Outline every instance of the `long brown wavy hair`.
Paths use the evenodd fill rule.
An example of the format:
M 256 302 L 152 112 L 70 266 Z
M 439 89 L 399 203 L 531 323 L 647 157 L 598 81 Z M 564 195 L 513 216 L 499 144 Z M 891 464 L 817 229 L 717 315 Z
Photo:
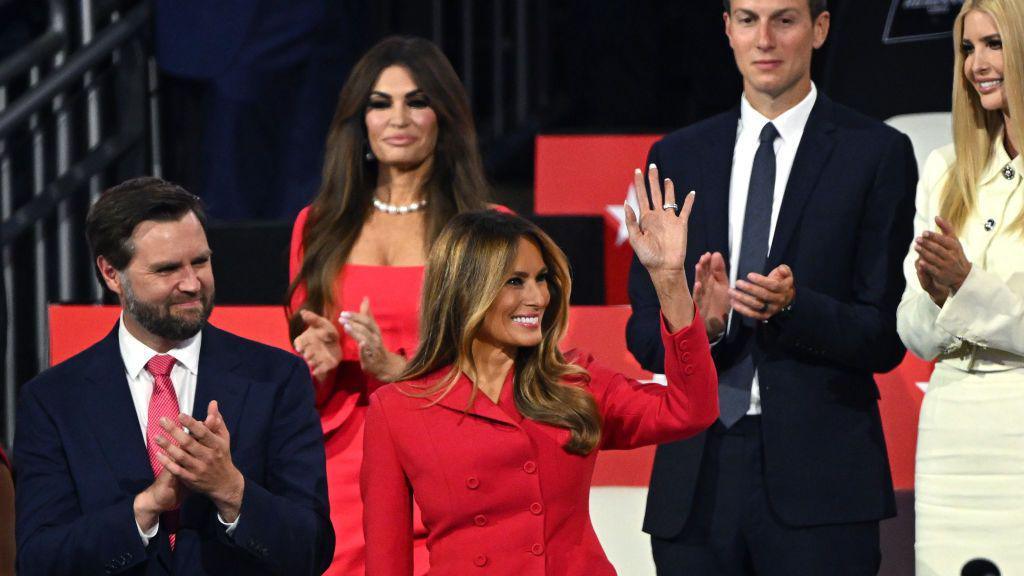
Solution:
M 1024 73 L 1024 7 L 1020 0 L 966 0 L 955 22 L 953 37 L 955 60 L 953 75 L 952 115 L 953 137 L 956 159 L 950 170 L 940 198 L 940 214 L 949 221 L 957 232 L 961 231 L 968 216 L 977 208 L 978 188 L 982 174 L 991 161 L 993 154 L 993 142 L 1004 129 L 1010 133 L 1018 146 L 1024 145 Z M 1002 42 L 1003 66 L 1003 86 L 1006 96 L 1010 120 L 1009 125 L 1005 125 L 1002 111 L 987 111 L 982 107 L 979 95 L 966 76 L 964 67 L 967 55 L 962 47 L 965 20 L 968 13 L 976 10 L 989 14 L 994 20 Z M 1024 235 L 1024 211 L 1016 215 L 1008 229 Z
M 434 244 L 428 256 L 421 301 L 419 348 L 398 380 L 419 379 L 449 366 L 450 370 L 439 379 L 416 389 L 400 384 L 407 394 L 430 399 L 429 405 L 437 402 L 451 391 L 462 373 L 472 373 L 475 365 L 472 346 L 488 312 L 512 271 L 520 239 L 525 239 L 537 246 L 548 269 L 547 284 L 551 299 L 542 319 L 542 342 L 535 347 L 519 347 L 514 363 L 514 397 L 517 409 L 526 418 L 569 430 L 572 434 L 564 449 L 573 454 L 588 454 L 598 445 L 601 435 L 601 420 L 594 397 L 580 385 L 590 378 L 585 370 L 566 361 L 558 347 L 567 327 L 571 281 L 566 257 L 554 242 L 535 225 L 517 216 L 487 210 L 463 213 L 453 218 Z M 470 404 L 479 391 L 474 381 Z
M 302 239 L 302 264 L 288 291 L 286 310 L 291 320 L 292 338 L 296 337 L 304 327 L 290 303 L 299 286 L 306 286 L 306 300 L 302 306 L 318 314 L 332 316 L 335 304 L 334 283 L 372 209 L 372 195 L 377 183 L 379 164 L 365 157 L 369 148 L 365 118 L 371 92 L 383 70 L 391 66 L 401 66 L 407 70 L 437 116 L 438 134 L 431 171 L 424 185 L 424 197 L 429 200 L 426 209 L 426 247 L 433 243 L 446 223 L 458 212 L 486 208 L 489 189 L 482 166 L 473 119 L 465 90 L 449 61 L 435 45 L 426 39 L 411 37 L 389 37 L 376 44 L 355 65 L 341 92 L 327 139 L 321 186 L 310 208 Z

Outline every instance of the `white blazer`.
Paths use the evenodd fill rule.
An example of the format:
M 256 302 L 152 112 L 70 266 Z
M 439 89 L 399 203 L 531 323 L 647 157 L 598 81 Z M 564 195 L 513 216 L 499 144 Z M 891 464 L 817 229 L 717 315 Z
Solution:
M 1005 150 L 1001 136 L 994 144 L 993 159 L 982 175 L 978 193 L 978 205 L 966 221 L 959 238 L 972 268 L 961 288 L 939 308 L 921 287 L 915 269 L 917 254 L 912 245 L 904 262 L 906 288 L 897 312 L 898 332 L 909 349 L 923 359 L 939 361 L 961 370 L 987 372 L 1024 368 L 1024 234 L 1007 230 L 1024 210 L 1024 164 L 1020 156 L 1011 160 Z M 956 158 L 952 144 L 931 152 L 916 190 L 915 239 L 926 230 L 937 230 L 933 220 L 939 212 L 940 194 Z

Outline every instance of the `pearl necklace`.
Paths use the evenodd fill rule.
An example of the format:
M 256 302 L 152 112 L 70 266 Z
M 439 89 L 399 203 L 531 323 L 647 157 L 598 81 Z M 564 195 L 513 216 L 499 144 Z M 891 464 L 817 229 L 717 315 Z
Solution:
M 424 208 L 427 204 L 427 200 L 425 199 L 405 205 L 395 205 L 387 203 L 375 197 L 373 200 L 373 205 L 378 211 L 390 214 L 406 214 L 418 211 Z

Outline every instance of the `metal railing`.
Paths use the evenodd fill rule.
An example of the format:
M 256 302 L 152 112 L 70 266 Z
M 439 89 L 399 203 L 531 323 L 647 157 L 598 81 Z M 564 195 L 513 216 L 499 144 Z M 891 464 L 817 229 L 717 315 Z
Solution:
M 17 386 L 48 365 L 47 303 L 56 301 L 101 302 L 103 292 L 93 277 L 82 231 L 85 211 L 109 178 L 154 171 L 152 121 L 155 117 L 155 72 L 143 35 L 148 30 L 151 9 L 148 1 L 88 0 L 47 0 L 49 27 L 36 39 L 0 63 L 0 206 L 4 295 L 6 307 L 6 348 L 3 360 L 3 438 L 9 446 L 13 439 Z

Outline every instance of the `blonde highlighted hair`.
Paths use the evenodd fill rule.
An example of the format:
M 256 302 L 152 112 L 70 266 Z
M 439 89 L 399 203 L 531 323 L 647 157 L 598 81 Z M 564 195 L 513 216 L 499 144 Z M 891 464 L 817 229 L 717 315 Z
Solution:
M 563 449 L 573 454 L 588 454 L 598 446 L 601 433 L 600 417 L 594 397 L 580 385 L 590 377 L 585 370 L 566 361 L 557 346 L 567 327 L 571 283 L 566 256 L 547 235 L 533 224 L 519 217 L 489 210 L 462 213 L 454 217 L 436 240 L 429 254 L 422 291 L 419 348 L 399 380 L 420 379 L 450 365 L 450 370 L 440 378 L 415 389 L 399 384 L 406 394 L 429 399 L 428 406 L 436 403 L 451 391 L 462 373 L 472 373 L 475 363 L 472 346 L 488 312 L 512 271 L 520 239 L 525 239 L 537 246 L 548 269 L 547 284 L 551 299 L 541 322 L 542 340 L 538 346 L 518 348 L 514 366 L 514 397 L 517 409 L 526 418 L 569 430 L 572 435 Z M 469 405 L 479 392 L 474 381 Z
M 955 61 L 952 97 L 953 138 L 956 155 L 956 160 L 950 171 L 941 195 L 940 214 L 951 223 L 957 232 L 961 231 L 967 218 L 976 208 L 980 178 L 993 158 L 992 147 L 1000 132 L 1005 129 L 1017 146 L 1024 146 L 1024 125 L 1021 120 L 1024 112 L 1024 4 L 1019 0 L 966 0 L 955 22 L 953 37 Z M 1003 69 L 1003 89 L 1007 100 L 1009 124 L 1004 127 L 1004 117 L 1001 111 L 987 111 L 982 107 L 978 93 L 966 76 L 965 63 L 967 56 L 962 47 L 965 20 L 968 13 L 975 10 L 986 13 L 993 18 L 1002 41 Z M 1024 211 L 1012 222 L 1010 229 L 1024 235 Z

